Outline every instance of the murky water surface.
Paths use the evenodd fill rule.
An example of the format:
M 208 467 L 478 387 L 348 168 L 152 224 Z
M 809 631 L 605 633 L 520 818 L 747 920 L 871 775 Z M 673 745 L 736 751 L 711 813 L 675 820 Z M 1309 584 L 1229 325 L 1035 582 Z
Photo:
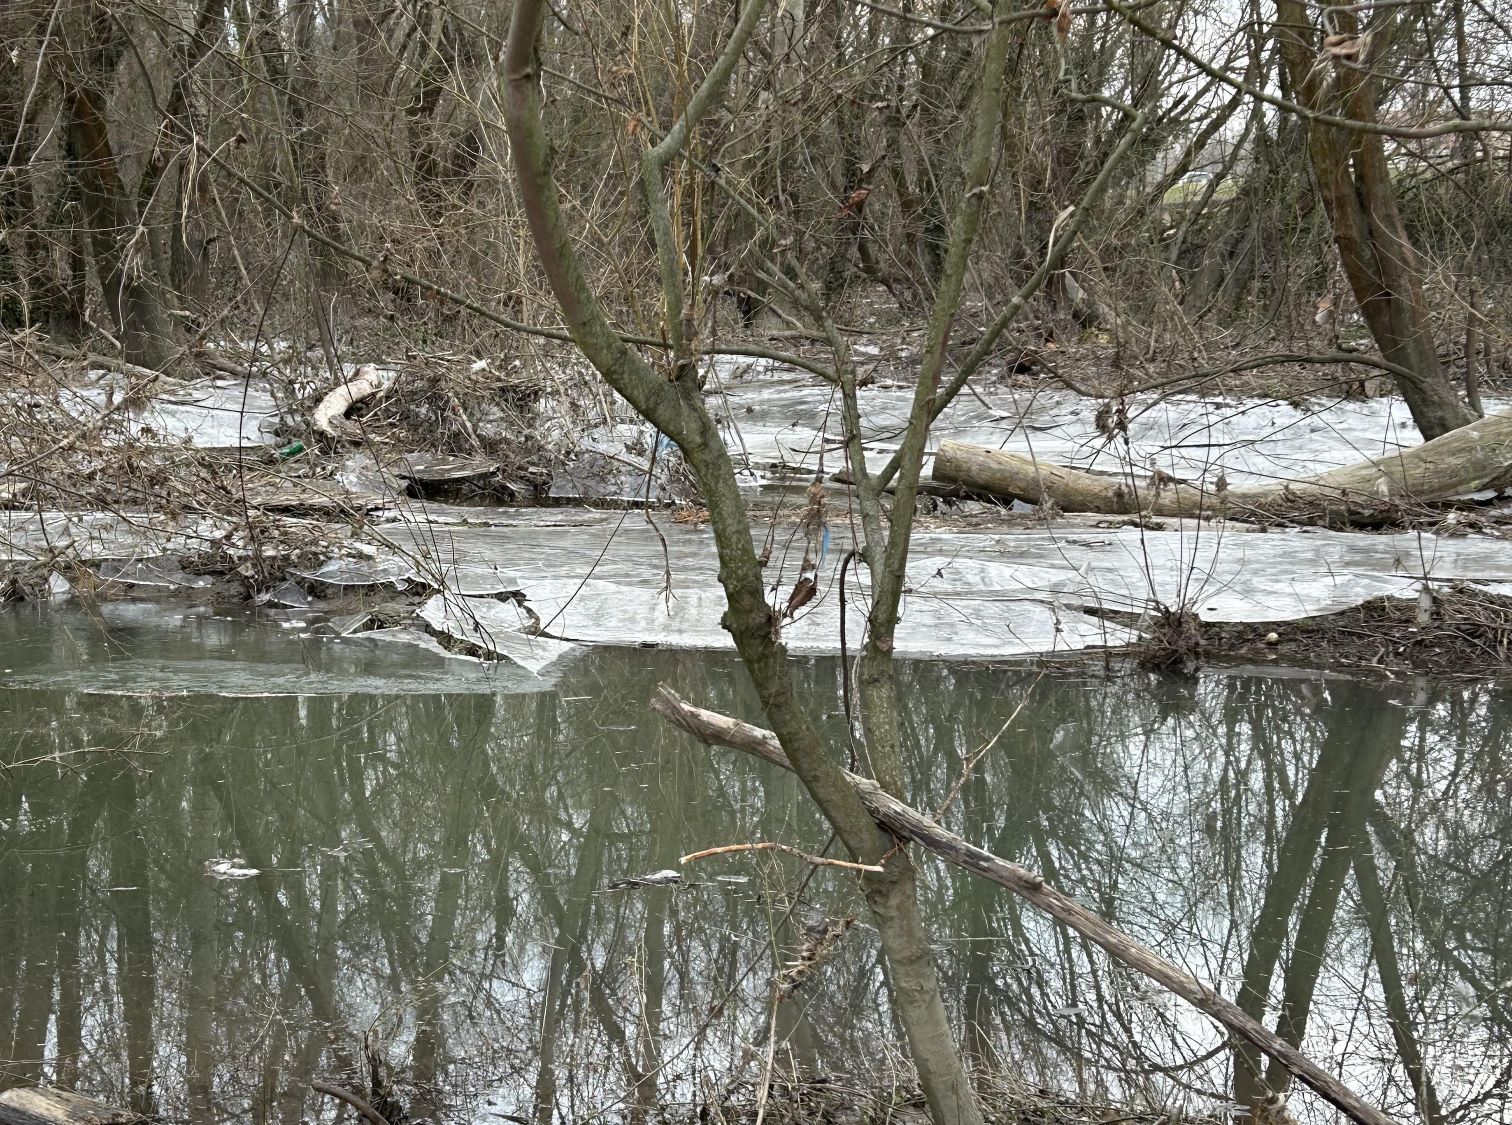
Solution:
M 755 720 L 752 692 L 732 656 L 623 649 L 588 650 L 539 674 L 503 671 L 385 639 L 318 640 L 276 623 L 108 605 L 98 612 L 0 613 L 0 1082 L 51 1080 L 196 1122 L 332 1120 L 334 1104 L 309 1090 L 311 1076 L 343 1074 L 367 1034 L 447 1121 L 633 1119 L 636 1108 L 748 1102 L 766 1064 L 877 1092 L 898 1052 L 874 938 L 850 876 L 771 853 L 716 857 L 683 869 L 692 886 L 609 890 L 611 882 L 677 866 L 679 855 L 719 845 L 773 840 L 818 852 L 828 839 L 792 778 L 666 729 L 644 707 L 659 680 L 701 704 Z M 1503 1122 L 1512 1061 L 1512 705 L 1503 689 L 1213 673 L 1188 683 L 1131 675 L 917 662 L 903 667 L 913 803 L 933 811 L 977 761 L 944 819 L 965 837 L 1030 866 L 1160 951 L 1281 1023 L 1313 1055 L 1405 1121 Z M 922 858 L 925 900 L 952 1009 L 975 1059 L 1071 1097 L 1219 1113 L 1232 1094 L 1232 1057 L 1214 1026 L 996 888 Z M 823 918 L 858 921 L 783 1003 L 773 982 Z M 799 677 L 838 748 L 845 745 L 838 662 L 803 662 Z M 1334 1116 L 1301 1093 L 1292 1105 L 1305 1120 Z

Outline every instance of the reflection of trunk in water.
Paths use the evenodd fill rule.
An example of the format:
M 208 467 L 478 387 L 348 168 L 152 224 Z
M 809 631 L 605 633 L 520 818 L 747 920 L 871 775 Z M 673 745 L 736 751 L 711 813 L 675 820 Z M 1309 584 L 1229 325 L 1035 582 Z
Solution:
M 139 803 L 137 775 L 134 765 L 122 763 L 108 797 L 107 828 L 111 838 L 110 870 L 112 907 L 115 917 L 115 946 L 117 981 L 126 1040 L 129 1108 L 146 1117 L 155 1114 L 153 1062 L 156 985 L 148 856 Z
M 20 978 L 20 949 L 18 943 L 12 940 L 0 942 L 0 1060 L 17 1058 L 14 1048 L 16 986 Z M 23 931 L 17 842 L 8 834 L 0 838 L 0 933 L 15 935 Z M 0 770 L 0 824 L 15 826 L 18 822 L 22 792 L 21 781 L 8 761 L 5 768 Z M 0 1090 L 8 1089 L 17 1082 L 9 1064 L 0 1063 Z M 18 744 L 3 751 L 12 762 L 24 753 Z
M 56 1023 L 58 1055 L 55 1073 L 58 1086 L 72 1090 L 78 1083 L 84 1046 L 80 954 L 81 946 L 83 878 L 112 769 L 125 768 L 114 763 L 101 763 L 87 772 L 69 821 L 67 843 L 58 889 L 57 936 L 58 1008 Z
M 541 1125 L 547 1125 L 555 1115 L 558 1078 L 556 1052 L 572 994 L 574 969 L 580 971 L 584 958 L 583 948 L 589 928 L 593 892 L 599 884 L 604 846 L 616 803 L 615 795 L 610 787 L 599 785 L 576 858 L 575 874 L 551 953 L 542 1005 L 538 1072 L 533 1094 L 533 1119 Z M 543 887 L 548 873 L 541 871 Z
M 1263 1018 L 1272 978 L 1288 928 L 1288 922 L 1317 864 L 1317 868 L 1299 923 L 1294 949 L 1286 971 L 1277 1033 L 1291 1045 L 1300 1045 L 1342 888 L 1369 801 L 1388 763 L 1400 751 L 1404 712 L 1400 707 L 1381 706 L 1378 696 L 1350 683 L 1331 687 L 1330 721 L 1304 791 L 1281 844 L 1252 933 L 1237 1005 L 1253 1018 Z M 1279 1066 L 1263 1075 L 1258 1051 L 1247 1044 L 1235 1049 L 1234 1101 L 1257 1108 L 1269 1089 L 1284 1091 L 1291 1077 Z
M 487 767 L 490 734 L 494 727 L 495 705 L 494 696 L 475 696 L 448 705 L 448 723 L 439 729 L 456 729 L 456 759 L 447 775 L 453 790 L 442 805 L 448 816 L 439 861 L 440 871 L 416 988 L 416 1029 L 412 1057 L 413 1078 L 420 1091 L 439 1091 L 445 1033 L 442 1018 L 447 966 L 451 963 L 463 890 L 469 869 L 473 827 L 478 821 L 478 779 Z M 416 1103 L 415 1116 L 437 1116 L 440 1106 Z
M 258 827 L 267 818 L 254 812 L 253 797 L 260 789 L 241 765 L 247 755 L 227 752 L 221 747 L 219 768 L 210 772 L 211 786 L 226 822 L 230 825 L 245 865 L 266 873 L 249 881 L 265 919 L 289 969 L 289 978 L 304 994 L 316 1021 L 331 1033 L 335 1044 L 344 1042 L 345 1022 L 336 1005 L 330 981 L 315 970 L 316 961 L 303 929 L 291 924 L 288 911 L 279 897 L 280 885 L 276 862 Z M 347 1063 L 345 1048 L 339 1046 L 332 1048 Z M 233 770 L 240 774 L 234 786 L 230 776 Z
M 966 913 L 966 946 L 962 964 L 966 1025 L 962 1046 L 976 1065 L 990 1072 L 1000 1067 L 998 1052 L 994 1049 L 990 1028 L 995 1021 L 995 1003 L 992 967 L 999 954 L 995 947 L 1000 939 L 993 931 L 991 921 L 993 899 L 984 894 L 961 894 L 972 886 L 966 879 L 951 874 L 956 895 L 964 898 Z M 961 795 L 961 808 L 964 821 L 962 834 L 969 839 L 989 839 L 984 815 L 990 803 L 984 772 L 979 769 L 964 784 Z
M 1500 1032 L 1503 1041 L 1512 1041 L 1508 1009 L 1495 982 L 1501 974 L 1486 976 L 1470 958 L 1469 951 L 1484 943 L 1473 939 L 1456 915 L 1419 871 L 1414 846 L 1406 834 L 1400 831 L 1385 808 L 1377 800 L 1370 811 L 1369 822 L 1374 834 L 1390 855 L 1395 865 L 1394 877 L 1402 885 L 1413 916 L 1417 921 L 1416 930 L 1428 944 L 1436 957 L 1443 961 L 1477 996 L 1490 1026 Z
M 1417 1109 L 1426 1125 L 1444 1125 L 1444 1119 L 1435 1087 L 1425 1065 L 1420 1045 L 1413 1029 L 1388 911 L 1386 896 L 1382 887 L 1373 846 L 1367 835 L 1362 832 L 1356 837 L 1353 861 L 1361 903 L 1370 932 L 1372 956 L 1378 969 L 1392 1032 L 1398 1053 L 1413 1089 Z
M 381 760 L 387 728 L 372 718 L 342 739 L 341 784 L 353 826 L 363 846 L 357 848 L 353 856 L 368 886 L 374 888 L 397 888 L 409 886 L 404 867 L 383 835 L 369 797 L 370 782 L 365 764 L 370 759 Z M 390 986 L 395 994 L 401 993 L 407 985 L 407 973 L 421 960 L 414 928 L 395 910 L 380 910 L 375 919 L 384 943 Z
M 817 1031 L 808 1015 L 805 990 L 812 991 L 811 982 L 789 999 L 779 1003 L 775 1000 L 775 985 L 769 995 L 769 1002 L 776 1003 L 774 1032 L 777 1040 L 779 1058 L 785 1053 L 800 1076 L 818 1072 L 820 1043 Z M 763 792 L 760 839 L 780 841 L 791 838 L 801 811 L 803 796 L 801 785 L 795 775 L 777 771 L 763 771 L 760 780 Z M 805 923 L 802 908 L 787 910 L 789 895 L 784 893 L 773 905 L 782 909 L 769 909 L 769 918 L 781 923 L 772 930 L 774 961 L 772 975 L 774 980 L 785 965 L 798 959 Z M 753 857 L 751 869 L 755 878 L 779 878 L 785 869 L 778 860 L 770 867 Z
M 1375 728 L 1375 735 L 1357 742 L 1334 798 L 1320 860 L 1299 920 L 1291 958 L 1286 970 L 1276 1033 L 1293 1046 L 1302 1045 L 1316 988 L 1327 954 L 1329 941 L 1345 881 L 1351 867 L 1369 803 L 1389 762 L 1401 749 L 1402 710 L 1377 706 Z M 1292 1076 L 1284 1067 L 1272 1060 L 1266 1078 L 1272 1090 L 1284 1091 Z M 1346 709 L 1334 721 L 1353 725 L 1359 720 Z
M 0 1085 L 17 1085 L 41 1080 L 49 1020 L 52 1013 L 55 936 L 49 925 L 55 906 L 62 836 L 59 804 L 39 786 L 26 791 L 26 804 L 34 825 L 17 851 L 30 855 L 29 869 L 17 902 L 20 925 L 10 932 L 18 936 L 10 942 L 24 957 L 24 966 L 18 966 L 14 1039 L 6 1056 L 10 1061 L 5 1071 L 0 1071 Z
M 187 1101 L 191 1125 L 215 1125 L 218 1121 L 213 1094 L 214 1072 L 217 1055 L 215 1024 L 218 1007 L 217 968 L 219 957 L 219 913 L 216 881 L 202 876 L 190 891 L 187 909 L 189 931 L 193 936 L 190 948 L 184 1023 Z M 202 760 L 196 763 L 188 804 L 188 853 L 194 857 L 214 856 L 218 812 L 215 797 L 205 779 Z

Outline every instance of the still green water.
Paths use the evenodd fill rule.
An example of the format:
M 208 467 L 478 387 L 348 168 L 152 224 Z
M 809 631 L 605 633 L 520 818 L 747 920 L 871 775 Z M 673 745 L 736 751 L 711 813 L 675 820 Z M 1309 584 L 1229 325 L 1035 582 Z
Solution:
M 153 606 L 104 605 L 99 612 L 0 612 L 0 1084 L 52 1081 L 192 1122 L 333 1120 L 336 1104 L 309 1091 L 311 1077 L 346 1073 L 368 1035 L 405 1080 L 412 1113 L 446 1121 L 634 1119 L 636 1106 L 682 1109 L 749 1099 L 765 1064 L 875 1091 L 896 1069 L 898 1046 L 873 935 L 850 876 L 770 853 L 714 858 L 685 869 L 690 887 L 608 890 L 612 881 L 676 866 L 679 855 L 715 845 L 774 840 L 818 852 L 828 837 L 789 776 L 670 731 L 644 709 L 659 680 L 704 706 L 758 720 L 747 681 L 731 656 L 642 650 L 589 650 L 544 677 L 505 672 L 394 641 L 318 639 L 292 621 L 232 619 Z M 903 665 L 913 804 L 933 811 L 960 778 L 963 760 L 990 742 L 944 819 L 966 838 L 1028 865 L 1232 997 L 1245 992 L 1323 1063 L 1407 1122 L 1435 1104 L 1444 1121 L 1504 1122 L 1512 1057 L 1512 704 L 1503 688 L 1213 672 L 1185 682 L 1140 674 L 921 663 Z M 1232 1057 L 1212 1025 L 999 890 L 921 857 L 923 892 L 949 1000 L 967 1048 L 981 1064 L 1074 1097 L 1218 1113 L 1232 1092 Z M 850 915 L 858 922 L 788 1001 L 774 1003 L 774 980 L 810 925 Z M 837 661 L 802 662 L 799 679 L 837 747 L 845 745 Z M 1334 1117 L 1303 1093 L 1292 1105 L 1308 1121 Z

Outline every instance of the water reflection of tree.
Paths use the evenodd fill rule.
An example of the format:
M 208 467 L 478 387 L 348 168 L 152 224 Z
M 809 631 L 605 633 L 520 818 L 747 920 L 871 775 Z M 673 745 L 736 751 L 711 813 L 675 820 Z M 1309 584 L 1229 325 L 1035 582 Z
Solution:
M 581 663 L 555 695 L 148 701 L 39 691 L 8 695 L 14 730 L 0 778 L 0 933 L 0 1069 L 5 1083 L 46 1078 L 200 1122 L 302 1120 L 316 1111 L 309 1076 L 351 1066 L 367 1029 L 434 1104 L 491 1097 L 500 1111 L 549 1122 L 612 1104 L 639 1121 L 654 1107 L 708 1096 L 703 1076 L 757 1078 L 773 1021 L 771 978 L 807 915 L 850 913 L 856 902 L 843 876 L 815 876 L 796 915 L 787 913 L 807 871 L 791 861 L 711 860 L 692 875 L 744 874 L 751 884 L 605 893 L 607 880 L 667 866 L 695 847 L 765 838 L 818 847 L 824 837 L 787 779 L 691 747 L 642 714 L 653 683 L 671 674 L 721 711 L 754 714 L 743 680 L 718 659 L 602 655 Z M 1506 1066 L 1511 891 L 1505 702 L 1493 691 L 1410 695 L 1341 683 L 1211 676 L 1188 684 L 917 664 L 906 669 L 913 791 L 943 800 L 967 756 L 1022 708 L 962 789 L 947 818 L 967 837 L 1043 869 L 1059 884 L 1314 1047 L 1344 1035 L 1363 1084 L 1430 1119 L 1493 1120 L 1498 1069 Z M 1096 1098 L 1251 1095 L 1260 1076 L 1209 1029 L 1013 899 L 955 873 L 927 869 L 926 902 L 948 940 L 939 960 L 976 1059 L 1020 1067 L 1028 1080 Z M 877 953 L 864 925 L 777 1016 L 777 1054 L 819 1075 L 877 1064 Z M 239 884 L 205 877 L 206 859 L 235 856 L 264 873 Z M 836 699 L 831 730 L 844 745 L 835 665 L 821 661 L 805 673 Z

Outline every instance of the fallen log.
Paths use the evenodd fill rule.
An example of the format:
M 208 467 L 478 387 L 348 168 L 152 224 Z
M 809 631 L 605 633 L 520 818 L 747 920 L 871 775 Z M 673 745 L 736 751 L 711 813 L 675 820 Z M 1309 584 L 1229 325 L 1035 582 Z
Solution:
M 0 1093 L 0 1125 L 132 1125 L 147 1120 L 133 1111 L 122 1109 L 67 1091 L 35 1087 L 20 1087 Z
M 1400 517 L 1404 508 L 1512 485 L 1512 414 L 1497 413 L 1413 448 L 1275 485 L 1223 486 L 1222 479 L 1210 486 L 1175 479 L 1162 472 L 1124 470 L 1115 474 L 1092 473 L 1042 462 L 1035 458 L 952 441 L 943 441 L 935 460 L 931 478 L 977 492 L 1034 503 L 1052 502 L 1066 512 L 1191 517 L 1230 517 L 1338 525 L 1384 523 Z
M 317 431 L 330 437 L 339 438 L 352 436 L 352 428 L 346 422 L 345 415 L 356 404 L 377 394 L 388 386 L 389 377 L 372 365 L 363 365 L 326 395 L 316 407 L 312 416 L 312 424 Z
M 1393 1119 L 1369 1103 L 1214 989 L 1147 948 L 1065 894 L 1050 887 L 1040 875 L 968 843 L 929 818 L 886 793 L 872 780 L 846 773 L 863 804 L 880 826 L 895 836 L 915 842 L 936 856 L 1004 887 L 1093 942 L 1119 962 L 1145 975 L 1223 1025 L 1232 1035 L 1254 1045 L 1360 1125 L 1395 1125 Z M 689 704 L 663 683 L 654 693 L 649 707 L 672 724 L 705 743 L 735 748 L 787 770 L 792 769 L 773 732 Z

